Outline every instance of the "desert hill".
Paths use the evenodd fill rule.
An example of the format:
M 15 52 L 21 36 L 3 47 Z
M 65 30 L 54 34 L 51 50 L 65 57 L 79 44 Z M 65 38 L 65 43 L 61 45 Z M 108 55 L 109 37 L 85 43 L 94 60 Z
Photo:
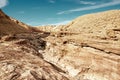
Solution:
M 29 32 L 28 27 L 28 26 L 25 27 L 14 22 L 12 18 L 11 18 L 5 14 L 4 13 L 1 9 L 0 11 L 0 35 L 9 34 L 18 33 Z
M 74 20 L 70 23 L 64 27 L 60 28 L 65 31 L 72 32 L 87 34 L 93 34 L 97 36 L 100 36 L 105 37 L 109 35 L 110 34 L 106 34 L 109 33 L 111 31 L 120 30 L 120 10 L 113 10 L 109 11 L 103 12 L 98 13 L 90 14 L 82 16 L 79 17 Z M 111 33 L 112 35 L 112 32 Z
M 40 29 L 39 29 L 36 27 L 31 26 L 19 21 L 15 19 L 10 17 L 10 20 L 17 24 L 18 25 L 24 28 L 29 32 L 42 32 L 46 30 Z

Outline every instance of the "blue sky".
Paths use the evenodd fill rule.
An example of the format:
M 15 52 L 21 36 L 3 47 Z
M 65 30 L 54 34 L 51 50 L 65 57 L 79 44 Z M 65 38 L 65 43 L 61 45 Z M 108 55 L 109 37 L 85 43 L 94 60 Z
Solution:
M 120 9 L 120 0 L 0 0 L 0 8 L 8 15 L 16 19 L 33 26 L 46 25 L 50 24 L 54 24 L 58 25 L 61 24 L 65 24 L 69 22 L 75 18 L 77 18 L 79 16 L 86 14 L 98 12 L 109 10 Z

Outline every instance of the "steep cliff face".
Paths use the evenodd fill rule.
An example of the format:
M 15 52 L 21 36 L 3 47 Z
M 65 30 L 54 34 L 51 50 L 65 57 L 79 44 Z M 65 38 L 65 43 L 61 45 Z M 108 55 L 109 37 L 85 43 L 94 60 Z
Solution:
M 20 25 L 19 25 L 12 20 L 10 20 L 12 19 L 1 11 L 3 10 L 0 10 L 0 35 L 8 34 L 21 33 L 25 32 L 29 32 L 30 31 L 26 28 L 28 27 L 24 27 Z

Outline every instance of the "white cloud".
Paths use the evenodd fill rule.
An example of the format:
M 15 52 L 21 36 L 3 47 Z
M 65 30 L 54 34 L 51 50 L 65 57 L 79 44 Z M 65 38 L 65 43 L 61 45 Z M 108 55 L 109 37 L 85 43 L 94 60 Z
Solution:
M 55 0 L 49 0 L 50 3 L 55 3 Z
M 5 7 L 8 3 L 8 0 L 0 0 L 0 8 L 1 8 Z
M 80 4 L 91 5 L 95 5 L 97 3 L 93 2 L 83 1 L 80 1 Z
M 80 11 L 91 10 L 101 8 L 115 5 L 120 4 L 120 0 L 113 0 L 110 2 L 101 4 L 87 7 L 79 8 L 68 10 L 59 12 L 56 14 L 66 14 Z

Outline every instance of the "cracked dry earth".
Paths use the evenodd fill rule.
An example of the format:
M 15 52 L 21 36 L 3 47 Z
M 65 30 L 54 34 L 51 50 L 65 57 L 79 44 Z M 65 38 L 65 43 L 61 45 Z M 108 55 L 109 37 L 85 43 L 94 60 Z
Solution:
M 20 34 L 4 36 L 3 36 L 0 41 L 0 76 L 1 80 L 120 80 L 120 41 L 118 37 L 118 39 L 112 38 L 108 38 L 104 39 L 98 38 L 95 37 L 90 35 L 76 34 L 68 34 L 59 35 L 59 33 L 54 34 L 56 35 L 45 33 L 22 33 Z

